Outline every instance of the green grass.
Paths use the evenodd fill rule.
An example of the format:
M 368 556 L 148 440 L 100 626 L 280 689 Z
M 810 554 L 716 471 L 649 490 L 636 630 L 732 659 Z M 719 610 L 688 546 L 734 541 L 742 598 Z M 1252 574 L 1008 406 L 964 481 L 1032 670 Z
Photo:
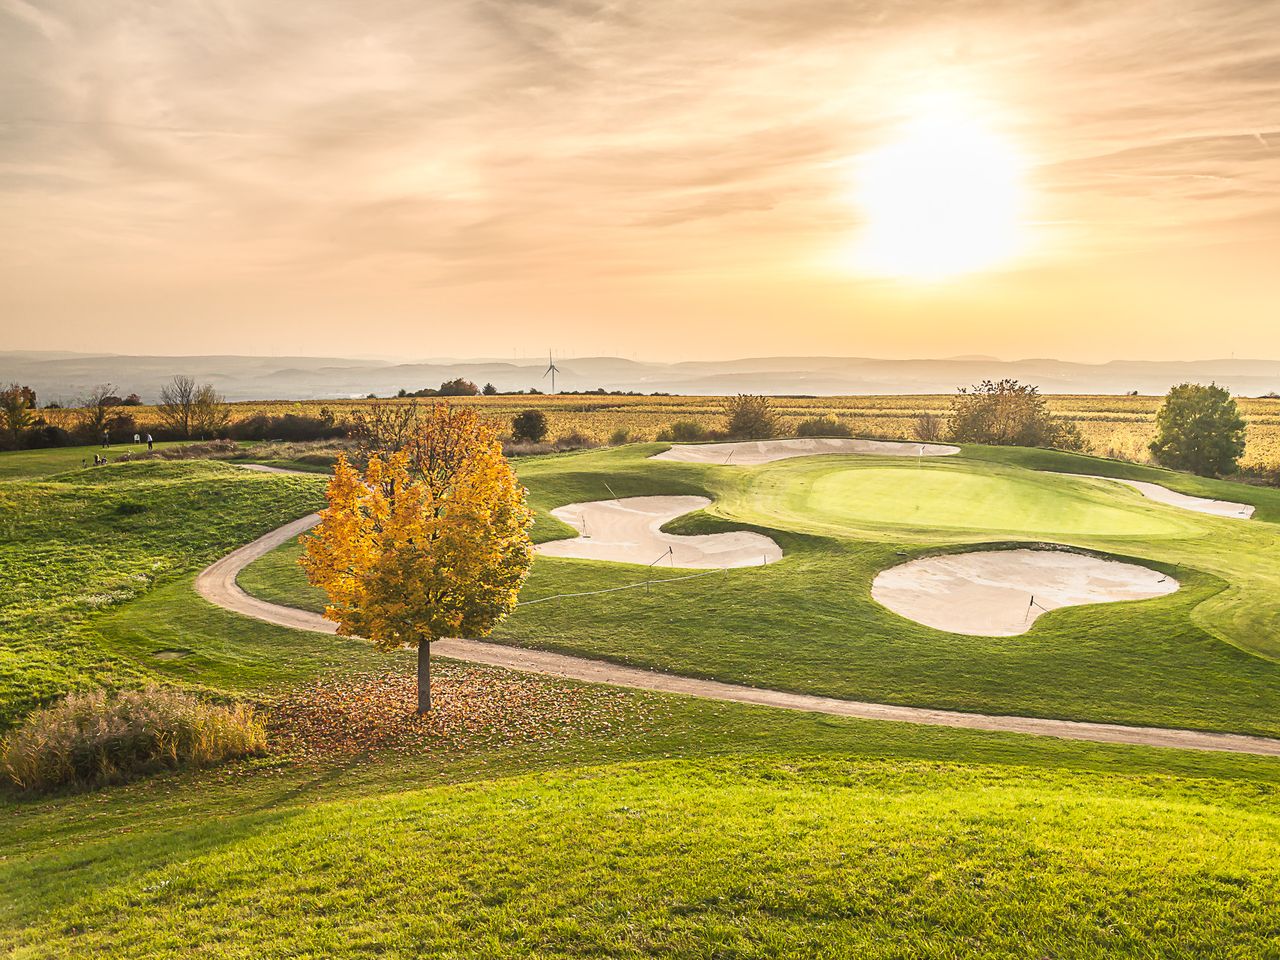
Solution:
M 526 956 L 821 957 L 1263 957 L 1276 954 L 1280 870 L 1280 764 L 1268 758 L 1125 747 L 837 718 L 629 692 L 623 718 L 607 731 L 567 733 L 558 740 L 299 763 L 272 758 L 165 776 L 98 793 L 28 799 L 0 793 L 0 945 L 12 957 Z M 230 548 L 318 505 L 320 480 L 247 473 L 219 463 L 120 466 L 0 487 L 0 573 L 22 590 L 0 596 L 0 638 L 25 694 L 85 683 L 165 678 L 217 694 L 262 700 L 317 675 L 410 666 L 408 654 L 382 655 L 360 642 L 275 628 L 208 606 L 190 590 L 192 572 Z M 857 601 L 867 575 L 908 543 L 784 532 L 785 562 L 656 590 L 613 595 L 613 604 L 538 605 L 519 612 L 509 625 L 551 644 L 587 644 L 569 616 L 600 627 L 596 645 L 633 640 L 630 654 L 773 677 L 789 670 L 796 683 L 890 683 L 991 698 L 1013 693 L 1048 700 L 1054 660 L 1086 646 L 1056 685 L 1069 704 L 1078 685 L 1110 709 L 1147 683 L 1147 699 L 1175 704 L 1193 688 L 1205 693 L 1204 717 L 1236 717 L 1272 675 L 1243 673 L 1240 664 L 1269 665 L 1197 629 L 1188 612 L 1222 585 L 1212 574 L 1194 573 L 1141 632 L 1126 616 L 1154 609 L 1137 603 L 1048 615 L 1030 635 L 980 650 L 922 627 L 914 633 Z M 596 497 L 605 481 L 620 495 L 708 491 L 726 508 L 748 494 L 754 475 L 673 464 L 670 472 L 619 452 L 550 458 L 521 466 L 537 507 Z M 635 567 L 540 559 L 526 595 L 636 577 Z M 290 546 L 246 570 L 241 583 L 300 606 L 315 600 L 297 577 Z M 676 523 L 689 530 L 742 524 L 703 514 Z M 932 651 L 935 659 L 916 669 L 892 661 Z M 564 527 L 541 517 L 539 539 L 563 535 Z M 1038 683 L 1015 681 L 1026 669 L 1041 671 Z M 712 602 L 694 584 L 719 583 Z M 1276 712 L 1261 698 L 1254 708 L 1264 719 Z
M 135 599 L 210 562 L 236 546 L 320 505 L 324 483 L 317 479 L 257 474 L 216 462 L 151 462 L 118 464 L 67 473 L 50 480 L 0 483 L 0 579 L 7 587 L 0 595 L 0 730 L 33 707 L 79 685 L 130 682 L 150 673 L 150 666 L 122 657 L 95 634 L 97 623 Z M 170 645 L 187 646 L 179 637 Z
M 43 477 L 79 469 L 83 466 L 92 466 L 94 454 L 105 455 L 112 463 L 127 452 L 136 455 L 147 453 L 145 442 L 137 445 L 131 443 L 123 444 L 117 443 L 104 450 L 100 445 L 94 445 L 0 452 L 0 481 Z M 153 444 L 157 450 L 185 445 L 192 441 L 166 441 Z
M 644 460 L 656 447 L 551 458 L 520 468 L 539 510 L 584 499 L 669 492 L 701 492 L 717 498 L 711 509 L 669 525 L 686 533 L 750 527 L 774 536 L 786 550 L 783 562 L 654 588 L 538 604 L 519 610 L 494 634 L 498 640 L 697 676 L 854 699 L 974 711 L 1280 735 L 1280 665 L 1243 648 L 1273 649 L 1278 635 L 1268 632 L 1279 596 L 1266 593 L 1279 572 L 1273 524 L 1203 517 L 1149 502 L 1127 487 L 1034 472 L 1016 465 L 1023 451 L 1013 451 L 1010 464 L 951 458 L 922 465 L 870 458 L 804 458 L 757 469 L 680 465 Z M 1018 539 L 1067 541 L 1177 572 L 1181 588 L 1166 599 L 1068 608 L 1043 616 L 1025 636 L 988 638 L 942 633 L 894 615 L 870 599 L 874 574 L 908 556 Z M 627 565 L 538 558 L 522 599 L 607 588 L 642 581 L 649 572 Z M 287 545 L 243 571 L 240 584 L 255 596 L 320 611 L 324 601 L 297 569 L 297 545 Z M 950 509 L 952 524 L 941 528 L 934 517 Z M 1248 490 L 1266 504 L 1277 492 Z M 559 533 L 541 518 L 540 537 Z
M 502 778 L 431 788 L 362 785 L 356 796 L 313 782 L 299 798 L 272 784 L 274 802 L 257 807 L 242 784 L 212 816 L 207 802 L 144 819 L 154 803 L 145 790 L 127 791 L 138 806 L 127 820 L 112 805 L 94 815 L 106 822 L 58 828 L 47 811 L 25 830 L 0 868 L 18 895 L 0 913 L 0 923 L 24 957 L 187 957 L 195 944 L 225 956 L 665 956 L 1265 957 L 1277 933 L 1273 904 L 1280 891 L 1280 811 L 1274 786 L 1255 783 L 778 753 L 626 762 L 524 774 L 504 765 Z

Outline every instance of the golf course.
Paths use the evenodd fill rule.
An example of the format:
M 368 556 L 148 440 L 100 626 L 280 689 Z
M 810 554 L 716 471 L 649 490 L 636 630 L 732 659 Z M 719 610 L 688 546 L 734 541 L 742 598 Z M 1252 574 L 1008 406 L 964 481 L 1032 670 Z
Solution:
M 440 641 L 432 723 L 406 720 L 411 651 L 384 652 L 325 630 L 323 596 L 305 580 L 297 537 L 324 502 L 325 477 L 201 461 L 122 463 L 80 470 L 8 453 L 0 493 L 8 583 L 0 608 L 5 654 L 0 690 L 7 726 L 53 695 L 89 684 L 171 683 L 213 698 L 256 702 L 267 719 L 267 754 L 212 769 L 173 772 L 87 794 L 3 795 L 0 939 L 13 957 L 186 956 L 194 942 L 221 956 L 469 956 L 1261 957 L 1275 954 L 1280 871 L 1280 557 L 1275 550 L 1280 491 L 1073 454 L 963 445 L 921 456 L 918 443 L 879 453 L 830 451 L 745 464 L 727 456 L 660 457 L 670 444 L 638 444 L 516 460 L 541 548 L 515 610 L 485 642 Z M 1026 614 L 1015 635 L 945 632 L 889 609 L 874 598 L 876 578 L 918 561 L 1005 554 L 1001 577 L 1025 554 L 1136 572 L 1144 598 L 1080 600 Z M 1211 738 L 1193 750 L 1142 745 L 1144 729 Z M 1166 504 L 1117 479 L 1155 485 L 1198 500 Z M 1090 725 L 1136 731 L 1118 742 L 1087 735 Z M 689 567 L 679 566 L 682 539 L 702 543 Z M 1110 580 L 1087 571 L 1084 585 L 1105 595 Z M 839 702 L 887 711 L 841 714 Z M 251 616 L 224 599 L 241 590 Z

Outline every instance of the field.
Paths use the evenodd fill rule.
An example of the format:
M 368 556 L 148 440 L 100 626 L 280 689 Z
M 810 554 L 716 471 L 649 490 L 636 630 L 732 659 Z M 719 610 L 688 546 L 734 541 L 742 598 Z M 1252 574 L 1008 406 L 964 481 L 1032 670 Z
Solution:
M 172 774 L 92 794 L 30 798 L 0 792 L 0 945 L 17 957 L 337 956 L 1011 957 L 1264 957 L 1278 952 L 1274 905 L 1280 894 L 1280 767 L 1273 758 L 1119 746 L 819 716 L 630 691 L 440 662 L 442 703 L 464 690 L 468 699 L 431 729 L 406 728 L 399 694 L 410 654 L 378 654 L 362 642 L 274 627 L 210 606 L 192 592 L 192 575 L 211 560 L 321 503 L 324 478 L 254 474 L 223 462 L 123 463 L 32 478 L 19 464 L 0 485 L 0 576 L 18 588 L 0 595 L 0 727 L 72 686 L 168 680 L 219 698 L 250 698 L 272 711 L 273 753 L 218 770 Z M 502 626 L 497 639 L 707 677 L 898 703 L 1278 735 L 1275 534 L 1280 492 L 1046 451 L 972 448 L 945 462 L 816 457 L 749 469 L 649 461 L 656 444 L 524 459 L 517 466 L 538 511 L 537 540 L 566 536 L 549 507 L 617 494 L 705 493 L 714 505 L 671 525 L 684 533 L 747 527 L 774 536 L 787 552 L 782 562 L 682 583 L 528 606 Z M 1055 611 L 1016 638 L 956 637 L 913 624 L 871 603 L 866 587 L 875 570 L 921 552 L 1046 537 L 1178 569 L 1182 590 L 1160 600 Z M 1258 506 L 1256 521 L 1229 521 L 1152 505 L 1129 489 L 1043 471 L 1125 475 Z M 629 565 L 538 559 L 524 599 L 635 582 L 645 574 Z M 303 607 L 316 605 L 288 546 L 246 569 L 240 583 L 250 592 Z M 325 705 L 301 728 L 295 715 Z
M 658 432 L 676 421 L 691 420 L 710 428 L 720 426 L 723 397 L 550 395 L 463 398 L 450 401 L 473 405 L 507 426 L 513 414 L 533 406 L 547 413 L 552 438 L 577 433 L 603 443 L 618 430 L 625 430 L 633 441 L 654 440 Z M 1077 423 L 1091 454 L 1146 463 L 1147 446 L 1154 434 L 1154 417 L 1162 398 L 1115 396 L 1048 396 L 1050 410 Z M 916 419 L 924 412 L 945 415 L 951 397 L 939 395 L 919 396 L 880 396 L 777 398 L 773 401 L 790 431 L 802 420 L 818 416 L 834 416 L 859 436 L 874 438 L 913 438 Z M 1247 445 L 1242 467 L 1256 470 L 1280 470 L 1280 399 L 1239 398 L 1238 403 L 1247 424 Z M 234 420 L 262 413 L 276 416 L 290 413 L 316 415 L 325 408 L 340 418 L 370 401 L 337 400 L 297 402 L 251 402 L 232 404 Z M 153 407 L 129 408 L 144 427 L 156 423 Z M 56 420 L 57 410 L 45 414 Z

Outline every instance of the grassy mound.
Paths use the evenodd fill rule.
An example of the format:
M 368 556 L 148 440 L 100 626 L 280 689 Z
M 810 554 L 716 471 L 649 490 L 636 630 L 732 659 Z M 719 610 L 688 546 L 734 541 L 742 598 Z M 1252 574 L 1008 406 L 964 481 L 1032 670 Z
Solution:
M 13 724 L 24 713 L 76 687 L 123 682 L 137 683 L 150 674 L 146 666 L 109 652 L 94 633 L 94 621 L 188 571 L 194 570 L 293 517 L 300 516 L 322 504 L 323 479 L 261 475 L 223 464 L 195 462 L 117 464 L 64 474 L 52 481 L 0 483 L 0 526 L 4 531 L 0 561 L 0 659 L 0 730 Z

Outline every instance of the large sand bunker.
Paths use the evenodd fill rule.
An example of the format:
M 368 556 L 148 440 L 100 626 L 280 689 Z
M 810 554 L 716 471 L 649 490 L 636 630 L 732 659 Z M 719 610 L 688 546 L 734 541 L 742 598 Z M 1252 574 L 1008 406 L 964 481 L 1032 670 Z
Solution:
M 1178 589 L 1176 580 L 1147 567 L 1063 551 L 1018 549 L 1003 551 L 983 551 L 923 558 L 884 570 L 873 580 L 872 597 L 885 607 L 909 619 L 946 632 L 983 636 L 1011 636 L 1024 633 L 1042 613 L 1065 606 L 1145 599 L 1166 595 Z
M 1204 514 L 1237 519 L 1250 519 L 1255 511 L 1254 505 L 1205 498 L 1179 493 L 1161 485 L 1150 482 L 1099 476 L 1088 476 L 1089 479 L 1106 480 L 1124 484 L 1137 490 L 1145 497 L 1160 503 Z
M 781 548 L 770 538 L 747 531 L 687 536 L 663 533 L 659 528 L 672 519 L 707 506 L 712 501 L 700 496 L 648 496 L 568 505 L 551 510 L 553 516 L 578 530 L 580 537 L 540 544 L 536 551 L 543 555 L 681 568 L 722 569 L 766 564 L 782 558 Z
M 959 453 L 959 448 L 951 445 L 898 441 L 828 438 L 795 438 L 789 439 L 699 444 L 680 444 L 656 455 L 652 459 L 694 463 L 708 463 L 747 466 L 758 465 L 796 457 L 841 454 L 911 457 L 930 456 L 947 456 Z

